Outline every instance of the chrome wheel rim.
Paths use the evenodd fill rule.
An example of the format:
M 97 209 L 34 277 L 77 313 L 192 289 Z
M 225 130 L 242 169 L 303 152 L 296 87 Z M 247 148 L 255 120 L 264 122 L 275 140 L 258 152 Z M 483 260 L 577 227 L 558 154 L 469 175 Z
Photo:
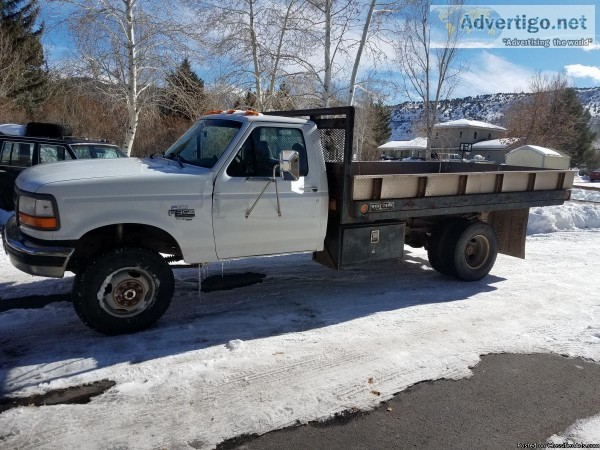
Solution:
M 97 294 L 98 299 L 103 310 L 114 317 L 125 318 L 136 316 L 148 308 L 154 302 L 156 291 L 156 283 L 151 275 L 146 271 L 138 267 L 127 267 L 116 270 L 106 277 Z

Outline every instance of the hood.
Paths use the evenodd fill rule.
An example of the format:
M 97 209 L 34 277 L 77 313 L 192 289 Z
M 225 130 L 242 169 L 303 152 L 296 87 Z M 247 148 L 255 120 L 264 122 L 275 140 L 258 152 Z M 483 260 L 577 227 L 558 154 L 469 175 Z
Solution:
M 144 180 L 167 181 L 171 178 L 181 179 L 180 175 L 197 176 L 201 174 L 209 174 L 210 170 L 186 164 L 182 169 L 178 162 L 160 158 L 116 158 L 114 159 L 92 159 L 78 160 L 34 166 L 23 171 L 16 180 L 16 184 L 19 189 L 30 192 L 36 192 L 43 186 L 56 183 L 73 182 L 81 180 L 99 181 L 103 180 L 116 182 L 129 180 L 134 183 Z

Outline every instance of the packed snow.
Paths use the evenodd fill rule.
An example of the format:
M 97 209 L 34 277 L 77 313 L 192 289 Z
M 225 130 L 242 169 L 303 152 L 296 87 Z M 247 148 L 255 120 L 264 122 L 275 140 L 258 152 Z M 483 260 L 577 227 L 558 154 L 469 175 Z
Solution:
M 582 444 L 600 443 L 600 415 L 599 415 L 584 419 L 578 421 L 570 427 L 564 432 L 559 435 L 552 435 L 547 441 L 554 444 L 562 445 L 566 444 L 566 447 L 555 447 L 558 448 L 584 448 Z
M 599 190 L 579 189 L 572 189 L 572 193 L 571 198 L 574 200 L 593 202 L 600 203 L 600 184 L 599 186 Z
M 600 253 L 600 205 L 569 202 L 562 207 L 532 208 L 526 260 L 500 255 L 491 274 L 479 282 L 465 283 L 441 275 L 431 269 L 424 250 L 407 248 L 403 262 L 386 262 L 335 272 L 312 262 L 308 255 L 235 261 L 226 266 L 225 272 L 259 272 L 267 275 L 261 284 L 197 296 L 197 270 L 176 270 L 177 290 L 171 308 L 153 329 L 130 336 L 102 337 L 81 324 L 67 299 L 72 278 L 51 280 L 25 275 L 12 267 L 4 254 L 0 256 L 0 300 L 38 293 L 65 293 L 65 299 L 38 309 L 13 309 L 0 313 L 0 392 L 13 396 L 28 395 L 105 379 L 114 380 L 117 385 L 87 404 L 15 408 L 0 414 L 0 441 L 5 448 L 80 448 L 83 442 L 87 448 L 212 448 L 222 440 L 246 433 L 263 433 L 285 426 L 325 418 L 349 408 L 370 409 L 418 381 L 469 377 L 481 354 L 552 352 L 600 362 L 600 306 L 597 282 L 597 260 Z M 573 439 L 583 442 L 597 442 L 597 427 L 582 423 L 552 439 Z M 211 274 L 221 274 L 221 266 L 214 266 Z

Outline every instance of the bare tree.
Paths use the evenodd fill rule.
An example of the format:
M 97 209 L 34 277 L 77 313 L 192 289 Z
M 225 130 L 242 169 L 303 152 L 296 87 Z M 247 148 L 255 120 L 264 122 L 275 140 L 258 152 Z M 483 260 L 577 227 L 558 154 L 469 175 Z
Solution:
M 123 147 L 130 154 L 135 140 L 140 114 L 145 107 L 152 101 L 151 88 L 168 65 L 167 53 L 177 44 L 174 22 L 168 20 L 170 15 L 169 2 L 164 2 L 149 0 L 63 0 L 77 8 L 70 18 L 71 27 L 77 39 L 79 75 L 88 76 L 103 82 L 105 93 L 116 101 L 125 104 L 127 113 L 127 123 Z
M 4 104 L 9 101 L 9 94 L 15 90 L 18 86 L 19 79 L 19 75 L 24 69 L 23 60 L 14 57 L 15 48 L 12 40 L 4 30 L 0 28 L 0 98 Z
M 403 90 L 410 100 L 420 100 L 423 104 L 423 131 L 428 139 L 427 158 L 430 158 L 430 147 L 432 140 L 433 128 L 437 121 L 441 102 L 449 97 L 458 81 L 458 75 L 463 68 L 456 65 L 457 46 L 460 35 L 459 26 L 461 7 L 460 1 L 452 0 L 452 5 L 448 6 L 446 20 L 446 32 L 442 42 L 432 40 L 432 30 L 430 22 L 430 0 L 418 0 L 417 3 L 405 9 L 405 16 L 400 25 L 398 31 L 400 38 L 396 45 L 396 54 L 398 62 L 404 76 L 404 83 Z
M 512 106 L 506 113 L 505 120 L 509 136 L 522 139 L 526 144 L 538 145 L 555 149 L 571 155 L 573 164 L 584 164 L 594 158 L 593 142 L 596 135 L 590 129 L 590 113 L 582 105 L 575 91 L 569 87 L 568 82 L 564 74 L 558 74 L 552 77 L 537 74 L 532 79 L 529 86 L 531 94 L 523 98 Z
M 277 87 L 287 78 L 286 65 L 290 58 L 301 45 L 301 27 L 298 23 L 303 21 L 305 5 L 304 0 L 235 0 L 228 2 L 206 0 L 199 3 L 194 2 L 189 5 L 192 10 L 206 17 L 205 25 L 197 35 L 205 59 L 219 59 L 226 66 L 225 73 L 220 77 L 221 83 L 232 84 L 244 92 L 252 90 L 256 100 L 254 106 L 260 109 L 270 109 L 275 101 Z M 219 27 L 215 29 L 212 24 L 219 23 Z

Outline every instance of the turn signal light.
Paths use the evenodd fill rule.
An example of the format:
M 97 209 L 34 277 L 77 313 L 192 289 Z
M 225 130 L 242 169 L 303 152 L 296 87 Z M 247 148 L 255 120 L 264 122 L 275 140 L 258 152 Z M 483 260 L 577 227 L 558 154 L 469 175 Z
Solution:
M 36 217 L 25 214 L 21 212 L 19 214 L 19 222 L 24 225 L 41 229 L 46 229 L 53 230 L 57 228 L 58 223 L 56 217 Z

